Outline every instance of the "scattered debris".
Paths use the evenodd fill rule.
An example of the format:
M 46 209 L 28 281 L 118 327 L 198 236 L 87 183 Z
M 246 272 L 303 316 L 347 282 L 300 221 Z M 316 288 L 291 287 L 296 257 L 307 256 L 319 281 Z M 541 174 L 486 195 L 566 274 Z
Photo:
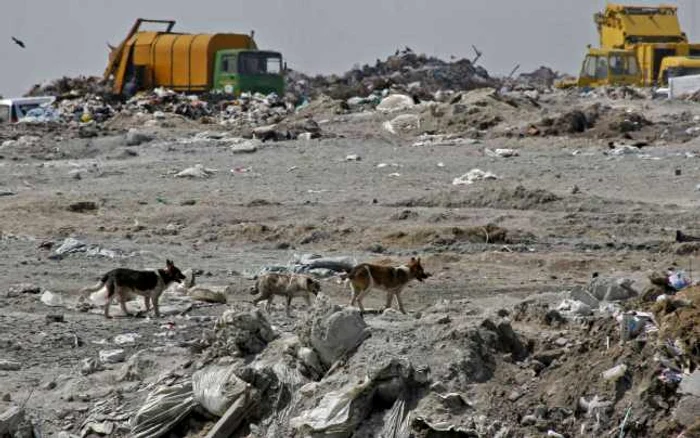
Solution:
M 490 172 L 485 172 L 479 169 L 473 169 L 465 174 L 453 180 L 452 184 L 457 186 L 462 185 L 469 185 L 474 184 L 474 182 L 486 180 L 495 180 L 499 178 L 496 175 Z
M 206 168 L 201 164 L 196 164 L 195 166 L 185 169 L 177 173 L 174 177 L 183 178 L 198 178 L 202 179 L 211 177 L 218 171 L 214 169 Z
M 122 362 L 126 359 L 125 350 L 121 349 L 114 350 L 103 350 L 99 352 L 99 358 L 101 363 L 112 364 Z

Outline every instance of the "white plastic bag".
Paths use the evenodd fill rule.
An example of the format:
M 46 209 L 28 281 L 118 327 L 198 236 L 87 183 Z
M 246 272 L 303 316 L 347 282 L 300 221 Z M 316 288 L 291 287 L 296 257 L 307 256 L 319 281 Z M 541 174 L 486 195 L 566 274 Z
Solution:
M 209 367 L 195 372 L 192 377 L 192 382 L 194 398 L 199 404 L 212 414 L 221 417 L 226 411 L 246 390 L 246 383 L 240 379 L 235 375 L 233 366 L 224 367 L 216 366 Z
M 171 386 L 161 386 L 149 394 L 144 404 L 131 421 L 133 438 L 157 438 L 164 435 L 196 407 L 192 391 L 192 383 L 190 380 Z
M 326 432 L 327 434 L 340 433 L 345 433 L 354 430 L 357 424 L 353 424 L 352 413 L 352 408 L 353 402 L 361 396 L 365 390 L 372 385 L 372 381 L 368 380 L 363 383 L 358 385 L 352 384 L 337 391 L 328 392 L 321 400 L 316 408 L 312 410 L 303 412 L 299 417 L 293 418 L 290 422 L 293 428 L 298 429 L 304 432 Z

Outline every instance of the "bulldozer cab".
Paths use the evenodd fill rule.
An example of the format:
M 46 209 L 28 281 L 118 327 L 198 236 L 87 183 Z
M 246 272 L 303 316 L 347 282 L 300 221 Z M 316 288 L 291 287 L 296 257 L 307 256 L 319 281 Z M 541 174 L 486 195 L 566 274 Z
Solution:
M 284 88 L 284 67 L 281 53 L 261 50 L 221 50 L 216 54 L 214 74 L 214 90 L 228 94 L 240 95 L 240 93 L 253 90 L 264 94 L 275 93 L 282 95 Z
M 658 79 L 658 83 L 662 85 L 667 85 L 669 78 L 693 75 L 700 75 L 700 57 L 690 56 L 669 56 L 671 57 L 666 57 L 662 60 Z
M 584 60 L 578 82 L 578 87 L 595 87 L 613 84 L 625 84 L 630 85 L 639 83 L 641 78 L 635 54 L 631 51 L 590 49 Z

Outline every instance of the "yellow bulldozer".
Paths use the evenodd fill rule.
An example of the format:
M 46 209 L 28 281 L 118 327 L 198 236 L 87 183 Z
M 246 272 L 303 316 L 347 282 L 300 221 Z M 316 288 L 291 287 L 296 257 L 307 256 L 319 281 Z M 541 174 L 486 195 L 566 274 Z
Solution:
M 589 47 L 577 81 L 558 84 L 562 88 L 567 86 L 594 87 L 609 85 L 637 85 L 646 87 L 666 85 L 669 77 L 700 73 L 700 44 L 689 43 L 687 35 L 682 31 L 678 17 L 677 7 L 668 5 L 650 6 L 635 6 L 616 4 L 608 4 L 603 12 L 597 13 L 594 17 L 600 40 L 600 48 Z

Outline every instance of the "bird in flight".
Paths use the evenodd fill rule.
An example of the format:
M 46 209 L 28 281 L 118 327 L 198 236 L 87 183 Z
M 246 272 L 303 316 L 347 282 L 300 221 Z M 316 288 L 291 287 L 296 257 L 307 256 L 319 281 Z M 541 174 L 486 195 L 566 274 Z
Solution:
M 25 46 L 24 42 L 18 39 L 13 36 L 14 37 L 11 37 L 13 42 L 22 48 L 25 48 Z

